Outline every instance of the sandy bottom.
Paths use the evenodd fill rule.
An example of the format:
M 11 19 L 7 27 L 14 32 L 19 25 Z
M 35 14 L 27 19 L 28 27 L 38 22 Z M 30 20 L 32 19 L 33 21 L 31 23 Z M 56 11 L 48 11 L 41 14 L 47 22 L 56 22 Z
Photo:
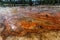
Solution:
M 7 37 L 7 39 L 5 40 L 60 40 L 60 31 L 48 31 L 50 32 L 46 32 L 39 34 L 34 33 L 28 34 L 22 37 L 18 37 L 12 36 Z M 2 40 L 2 37 L 0 35 L 0 40 Z

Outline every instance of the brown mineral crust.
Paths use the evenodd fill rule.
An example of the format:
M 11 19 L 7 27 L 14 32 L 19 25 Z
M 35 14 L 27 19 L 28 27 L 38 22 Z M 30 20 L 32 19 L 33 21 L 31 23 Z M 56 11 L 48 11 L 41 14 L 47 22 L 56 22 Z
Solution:
M 19 24 L 22 28 L 27 29 L 33 29 L 37 27 L 38 27 L 38 25 L 43 27 L 44 28 L 49 30 L 52 29 L 60 29 L 60 25 L 59 27 L 60 22 L 59 24 L 60 21 L 58 21 L 60 19 L 57 14 L 57 16 L 54 16 L 49 13 L 51 12 L 42 12 L 40 13 L 28 13 L 31 18 L 35 19 L 36 20 L 32 20 L 35 22 L 23 21 L 25 20 L 19 21 L 19 19 L 16 23 L 17 27 Z M 34 21 L 37 20 L 36 22 Z M 27 18 L 26 20 L 28 20 Z M 39 22 L 38 23 L 38 21 L 39 21 Z
M 22 19 L 20 18 L 19 19 L 18 18 L 16 22 L 14 21 L 15 29 L 11 29 L 13 26 L 9 25 L 9 22 L 7 20 L 4 21 L 4 25 L 5 25 L 6 29 L 5 29 L 7 34 L 9 34 L 9 35 L 22 36 L 25 35 L 27 33 L 30 32 L 30 33 L 39 33 L 45 31 L 45 30 L 42 30 L 42 29 L 47 29 L 47 30 L 60 30 L 60 21 L 59 20 L 60 20 L 60 18 L 59 15 L 58 15 L 59 13 L 56 13 L 57 15 L 51 15 L 50 12 L 32 13 L 32 12 L 28 12 L 28 17 L 22 17 Z M 11 30 L 14 30 L 14 31 L 11 31 Z M 4 32 L 2 34 L 4 34 Z M 20 29 L 22 29 L 20 30 Z M 27 14 L 27 13 L 26 13 Z M 30 18 L 31 18 L 31 19 Z M 13 19 L 12 19 L 13 20 Z M 20 20 L 21 19 L 21 20 Z M 11 21 L 11 20 L 10 20 Z M 13 22 L 13 21 L 12 21 Z M 6 35 L 6 34 L 5 35 Z
M 60 26 L 59 25 L 60 25 L 60 21 L 59 20 L 60 19 L 60 15 L 59 14 L 60 14 L 60 12 L 52 13 L 47 11 L 47 12 L 36 13 L 34 14 L 34 13 L 29 13 L 29 15 L 31 15 L 32 18 L 36 19 L 36 20 L 40 20 L 40 21 L 42 20 L 46 22 L 53 22 L 51 24 L 54 24 L 54 25 L 50 25 L 50 24 L 48 25 L 43 24 L 42 21 L 40 25 L 43 24 L 42 26 L 43 26 L 43 28 L 47 28 L 47 29 L 60 29 Z M 46 21 L 45 20 L 46 20 Z M 38 23 L 39 24 L 39 23 Z M 50 25 L 50 26 L 49 26 Z

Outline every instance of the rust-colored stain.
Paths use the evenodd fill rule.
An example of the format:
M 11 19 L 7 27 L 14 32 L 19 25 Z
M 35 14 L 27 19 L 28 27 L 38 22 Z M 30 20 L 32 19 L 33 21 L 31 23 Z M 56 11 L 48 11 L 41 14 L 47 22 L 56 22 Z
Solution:
M 9 24 L 9 23 L 6 19 L 4 22 L 5 28 L 1 34 L 3 38 L 3 40 L 5 40 L 6 37 L 10 35 L 16 36 L 20 36 L 18 37 L 22 36 L 26 35 L 25 34 L 29 32 L 29 33 L 33 32 L 31 33 L 40 33 L 44 31 L 44 30 L 41 29 L 52 30 L 60 30 L 60 18 L 57 14 L 56 16 L 53 15 L 49 12 L 42 12 L 40 13 L 34 13 L 36 14 L 32 13 L 28 13 L 29 15 L 28 16 L 30 17 L 23 17 L 20 19 L 21 18 L 17 19 L 17 21 L 13 23 L 15 24 Z M 27 13 L 26 12 L 26 14 L 27 14 Z M 13 19 L 12 18 L 12 20 L 13 20 Z M 12 25 L 14 26 L 11 26 Z

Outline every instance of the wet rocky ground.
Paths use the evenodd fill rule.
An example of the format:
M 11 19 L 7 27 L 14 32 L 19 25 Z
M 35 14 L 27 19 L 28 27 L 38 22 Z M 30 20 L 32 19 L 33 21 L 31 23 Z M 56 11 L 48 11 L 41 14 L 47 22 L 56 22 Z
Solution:
M 3 21 L 7 15 L 8 18 L 13 15 L 17 13 L 21 13 L 22 14 L 20 15 L 25 16 L 27 15 L 23 14 L 22 13 L 29 12 L 37 13 L 46 11 L 55 13 L 60 11 L 60 6 L 55 6 L 57 7 L 53 6 L 35 6 L 31 7 L 30 6 L 26 7 L 0 7 L 0 23 L 3 23 Z M 5 40 L 60 40 L 60 31 L 58 30 L 59 31 L 54 30 L 56 31 L 51 30 L 53 31 L 46 31 L 39 34 L 35 33 L 27 34 L 25 36 L 21 37 L 11 36 L 7 37 L 7 39 Z M 0 34 L 4 28 L 3 26 L 1 29 L 0 27 Z M 0 35 L 0 40 L 2 40 L 2 37 Z M 59 14 L 60 14 L 60 13 L 59 12 Z

